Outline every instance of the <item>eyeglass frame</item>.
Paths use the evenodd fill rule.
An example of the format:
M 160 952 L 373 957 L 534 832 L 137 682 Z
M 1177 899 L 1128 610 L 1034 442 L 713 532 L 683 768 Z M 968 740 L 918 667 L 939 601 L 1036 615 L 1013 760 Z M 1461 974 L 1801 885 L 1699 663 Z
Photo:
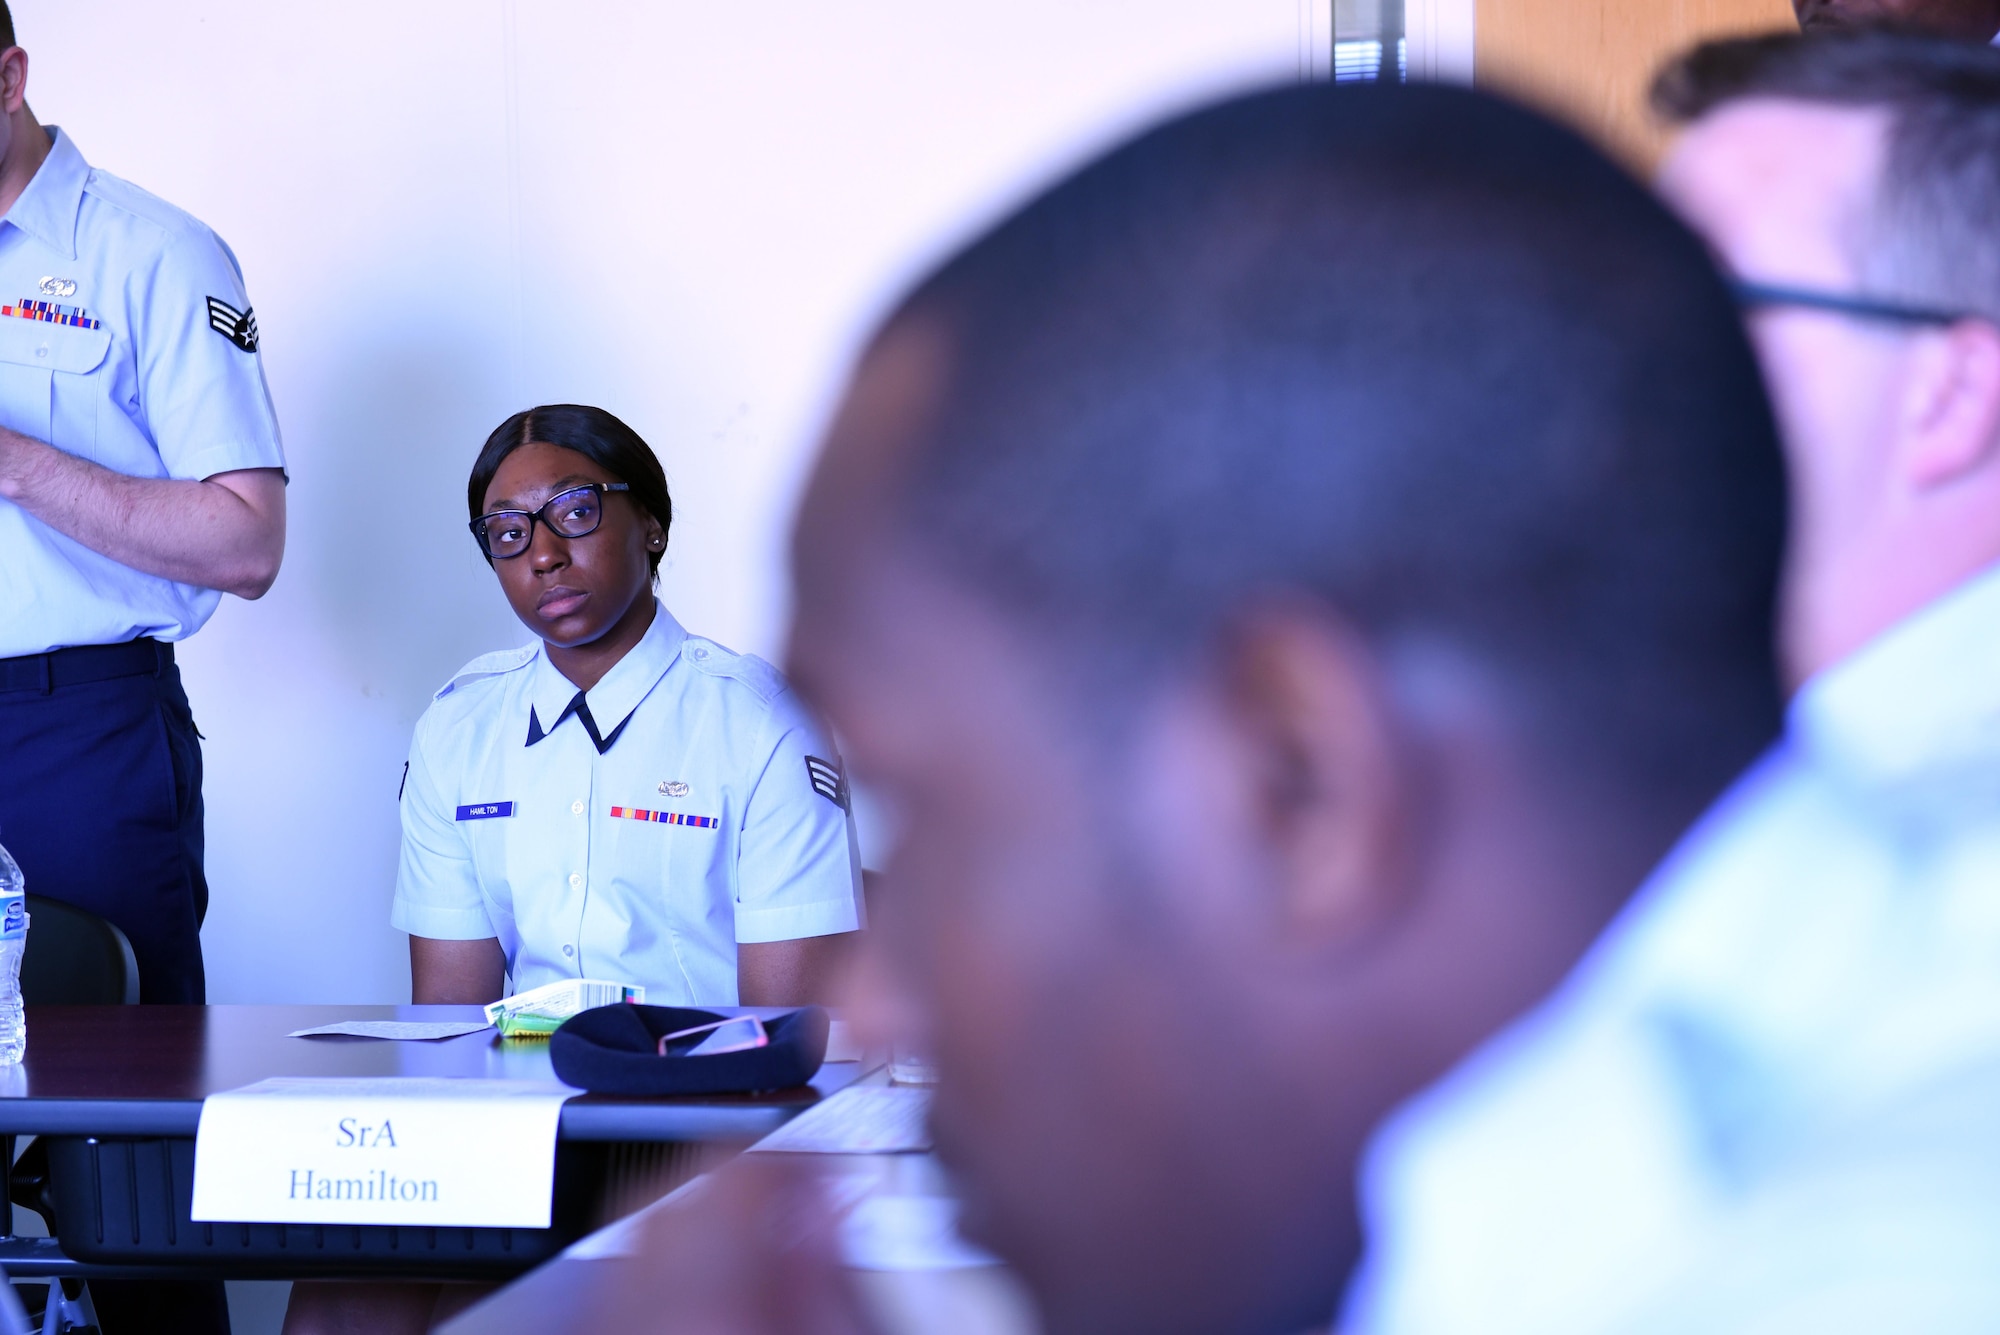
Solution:
M 1732 278 L 1728 285 L 1738 307 L 1746 312 L 1776 306 L 1788 306 L 1904 325 L 1947 327 L 1965 320 L 1983 318 L 1973 311 L 1956 311 L 1897 302 L 1892 300 Z
M 589 482 L 566 488 L 548 499 L 537 510 L 503 509 L 487 513 L 469 521 L 468 527 L 486 558 L 490 561 L 517 558 L 528 553 L 533 547 L 535 525 L 539 523 L 566 540 L 587 537 L 601 526 L 603 515 L 602 497 L 613 492 L 630 492 L 630 484 Z M 583 491 L 597 492 L 600 502 L 597 522 L 580 534 L 563 534 L 543 514 L 558 502 Z M 493 552 L 483 526 L 492 519 L 510 515 L 524 516 L 528 522 L 528 539 L 520 551 L 501 556 Z

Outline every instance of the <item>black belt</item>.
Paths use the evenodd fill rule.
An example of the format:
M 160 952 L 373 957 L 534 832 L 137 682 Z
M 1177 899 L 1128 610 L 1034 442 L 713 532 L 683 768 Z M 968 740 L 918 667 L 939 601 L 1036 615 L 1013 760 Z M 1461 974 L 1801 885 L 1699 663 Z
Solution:
M 63 648 L 44 653 L 0 659 L 0 693 L 22 691 L 50 692 L 64 687 L 133 676 L 158 675 L 174 664 L 172 645 L 148 638 L 141 638 L 127 643 Z

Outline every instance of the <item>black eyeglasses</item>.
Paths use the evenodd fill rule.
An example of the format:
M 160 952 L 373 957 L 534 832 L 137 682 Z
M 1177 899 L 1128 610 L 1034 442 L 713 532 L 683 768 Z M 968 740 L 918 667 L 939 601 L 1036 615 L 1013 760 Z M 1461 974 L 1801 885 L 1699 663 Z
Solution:
M 1731 289 L 1738 305 L 1746 311 L 1781 306 L 1819 310 L 1865 319 L 1916 326 L 1948 326 L 1973 317 L 1973 313 L 1905 304 L 1881 299 L 1733 279 Z
M 602 521 L 604 493 L 630 491 L 629 483 L 590 483 L 567 490 L 549 499 L 537 511 L 499 510 L 472 520 L 468 526 L 487 558 L 496 560 L 521 556 L 532 544 L 534 524 L 539 521 L 564 538 L 581 538 L 595 531 Z

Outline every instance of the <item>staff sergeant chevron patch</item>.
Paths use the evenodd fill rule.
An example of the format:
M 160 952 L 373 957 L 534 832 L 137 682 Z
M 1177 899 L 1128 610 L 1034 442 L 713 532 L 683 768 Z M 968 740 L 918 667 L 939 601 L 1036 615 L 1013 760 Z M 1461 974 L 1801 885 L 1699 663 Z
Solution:
M 211 326 L 245 352 L 255 353 L 258 348 L 258 331 L 255 317 L 251 308 L 239 311 L 229 304 L 211 296 L 206 299 Z
M 845 811 L 850 808 L 850 797 L 848 785 L 837 763 L 807 755 L 805 761 L 811 784 L 815 791 Z

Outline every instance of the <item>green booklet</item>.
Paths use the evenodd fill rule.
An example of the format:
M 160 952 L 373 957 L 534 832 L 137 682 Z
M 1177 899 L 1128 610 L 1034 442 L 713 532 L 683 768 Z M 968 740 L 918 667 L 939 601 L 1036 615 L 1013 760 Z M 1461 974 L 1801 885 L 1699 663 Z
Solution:
M 605 1005 L 644 1002 L 644 987 L 597 980 L 569 979 L 551 983 L 489 1004 L 484 1008 L 487 1021 L 499 1029 L 503 1037 L 548 1037 L 567 1019 L 581 1011 Z

